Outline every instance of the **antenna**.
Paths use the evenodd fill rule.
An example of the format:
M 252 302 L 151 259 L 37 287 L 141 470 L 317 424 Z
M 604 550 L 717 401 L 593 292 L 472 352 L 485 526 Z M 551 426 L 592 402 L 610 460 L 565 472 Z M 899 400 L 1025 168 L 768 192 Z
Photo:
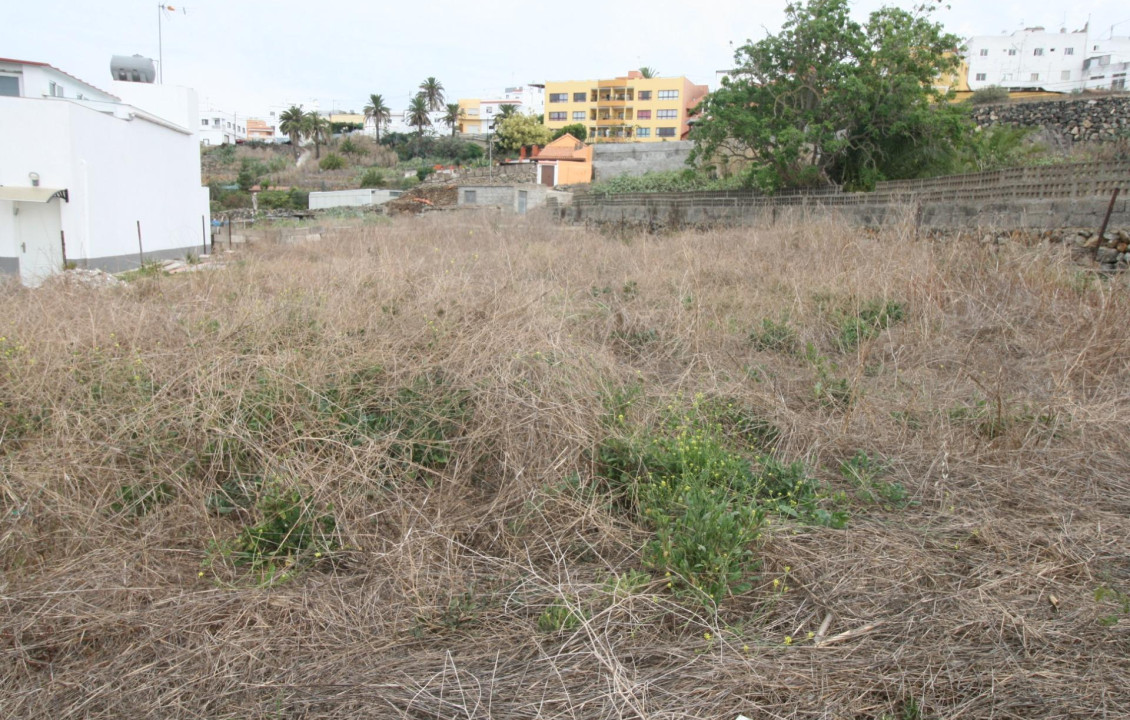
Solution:
M 163 14 L 166 12 L 176 12 L 177 8 L 171 5 L 161 3 L 157 4 L 158 14 L 159 54 L 159 82 L 163 85 L 163 49 L 162 24 Z M 187 15 L 187 10 L 183 5 L 180 9 L 183 14 Z

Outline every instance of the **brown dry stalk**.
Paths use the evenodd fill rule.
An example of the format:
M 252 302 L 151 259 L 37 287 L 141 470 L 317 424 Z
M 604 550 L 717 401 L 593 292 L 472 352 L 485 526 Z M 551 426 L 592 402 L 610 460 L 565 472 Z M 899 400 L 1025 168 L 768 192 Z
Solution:
M 225 269 L 138 280 L 122 287 L 97 289 L 59 282 L 34 291 L 5 285 L 0 357 L 0 715 L 27 718 L 565 718 L 900 717 L 918 707 L 923 718 L 1129 716 L 1130 474 L 1126 280 L 1089 278 L 1052 250 L 911 239 L 907 227 L 866 235 L 823 221 L 788 227 L 612 238 L 542 220 L 438 212 L 385 225 L 338 228 L 317 244 L 246 248 Z M 625 425 L 642 429 L 699 393 L 740 405 L 780 430 L 771 450 L 784 461 L 800 459 L 852 515 L 846 530 L 775 521 L 758 552 L 762 565 L 753 589 L 725 600 L 717 617 L 668 591 L 660 574 L 619 587 L 614 579 L 642 569 L 647 532 L 609 503 L 598 475 L 610 397 L 635 386 Z M 332 549 L 316 563 L 308 555 L 262 586 L 220 552 L 256 519 L 255 505 L 217 512 L 218 488 L 246 479 L 299 492 L 304 509 L 333 514 Z M 907 503 L 870 500 L 838 467 L 859 450 L 886 460 L 884 481 L 904 488 Z M 844 318 L 873 302 L 899 302 L 906 315 L 847 350 L 838 344 Z M 756 348 L 749 338 L 767 317 L 796 331 L 791 351 Z M 557 606 L 561 630 L 539 629 L 539 618 Z

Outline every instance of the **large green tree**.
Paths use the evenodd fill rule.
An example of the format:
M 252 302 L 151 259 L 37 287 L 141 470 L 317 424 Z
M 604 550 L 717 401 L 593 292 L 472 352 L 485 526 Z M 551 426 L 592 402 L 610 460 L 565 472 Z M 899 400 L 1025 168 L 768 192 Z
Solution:
M 699 107 L 701 116 L 690 136 L 697 143 L 691 159 L 702 164 L 744 164 L 750 184 L 769 190 L 835 182 L 851 187 L 870 187 L 876 180 L 920 176 L 944 171 L 951 163 L 969 130 L 962 110 L 946 103 L 947 93 L 935 88 L 936 78 L 957 68 L 960 39 L 932 20 L 933 6 L 925 5 L 909 10 L 887 7 L 872 12 L 865 24 L 851 19 L 848 0 L 809 0 L 788 5 L 782 31 L 737 49 L 734 72 Z
M 534 144 L 543 145 L 549 142 L 552 137 L 552 132 L 533 115 L 523 114 L 513 114 L 497 124 L 497 131 L 498 145 L 503 151 L 516 152 L 520 147 Z
M 280 121 L 279 129 L 283 133 L 289 136 L 296 159 L 300 152 L 300 147 L 305 131 L 304 120 L 305 114 L 300 104 L 289 108 L 281 113 L 279 117 Z
M 441 82 L 434 77 L 429 77 L 419 85 L 419 94 L 425 98 L 429 111 L 441 112 L 445 109 L 445 101 L 444 88 Z
M 381 94 L 371 94 L 368 103 L 363 109 L 364 116 L 368 119 L 372 119 L 374 123 L 376 131 L 375 139 L 378 144 L 380 143 L 380 133 L 382 125 L 387 124 L 391 119 L 391 110 L 386 104 Z
M 429 107 L 426 98 L 421 94 L 414 97 L 410 102 L 407 111 L 406 121 L 409 126 L 416 128 L 418 136 L 422 136 L 425 128 L 431 126 L 432 122 L 429 113 Z

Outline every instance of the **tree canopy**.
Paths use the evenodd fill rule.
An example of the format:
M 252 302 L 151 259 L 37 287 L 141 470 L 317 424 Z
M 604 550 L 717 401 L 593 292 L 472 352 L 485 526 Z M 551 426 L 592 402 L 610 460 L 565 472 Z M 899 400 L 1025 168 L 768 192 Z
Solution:
M 434 77 L 427 77 L 420 85 L 418 94 L 424 97 L 429 111 L 439 112 L 444 110 L 445 100 L 444 88 L 441 82 Z
M 511 115 L 498 123 L 497 135 L 499 147 L 504 151 L 513 152 L 517 151 L 520 147 L 534 144 L 543 145 L 550 141 L 552 135 L 549 129 L 539 122 L 538 118 L 533 115 L 519 113 Z
M 957 68 L 960 40 L 930 18 L 934 8 L 925 4 L 910 11 L 886 6 L 872 13 L 862 25 L 850 17 L 848 0 L 809 0 L 788 5 L 782 31 L 736 50 L 734 72 L 699 107 L 701 116 L 690 136 L 697 143 L 691 160 L 703 164 L 743 162 L 748 183 L 768 191 L 834 182 L 857 188 L 872 186 L 878 180 L 938 174 L 951 162 L 969 131 L 964 111 L 945 102 L 948 92 L 935 88 L 936 78 Z
M 374 122 L 376 132 L 375 137 L 378 143 L 380 142 L 380 135 L 381 127 L 389 122 L 391 118 L 391 110 L 386 104 L 381 94 L 371 94 L 368 103 L 363 109 L 364 115 L 367 119 L 371 118 Z

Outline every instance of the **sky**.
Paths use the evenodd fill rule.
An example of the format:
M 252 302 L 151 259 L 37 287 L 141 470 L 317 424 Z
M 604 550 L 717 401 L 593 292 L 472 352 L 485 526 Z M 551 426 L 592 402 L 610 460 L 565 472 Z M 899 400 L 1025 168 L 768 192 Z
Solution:
M 462 97 L 487 97 L 512 85 L 615 77 L 646 64 L 666 76 L 686 76 L 694 82 L 714 86 L 717 71 L 730 67 L 736 47 L 779 31 L 786 3 L 782 0 L 648 0 L 576 0 L 558 5 L 524 0 L 381 2 L 325 3 L 291 0 L 190 0 L 183 6 L 174 0 L 175 12 L 159 12 L 158 3 L 147 0 L 12 0 L 0 25 L 0 57 L 46 62 L 99 87 L 108 87 L 110 56 L 139 54 L 159 58 L 158 26 L 162 36 L 165 83 L 196 88 L 203 107 L 254 115 L 292 104 L 324 110 L 361 111 L 370 93 L 380 93 L 394 110 L 402 109 L 423 80 L 432 75 L 442 82 L 449 102 Z M 934 15 L 949 31 L 963 37 L 1007 33 L 1029 26 L 1074 30 L 1090 21 L 1092 34 L 1130 36 L 1130 5 L 1123 0 L 1087 0 L 1069 3 L 1046 0 L 952 0 Z M 914 6 L 905 0 L 856 0 L 851 7 L 859 20 L 882 5 Z

